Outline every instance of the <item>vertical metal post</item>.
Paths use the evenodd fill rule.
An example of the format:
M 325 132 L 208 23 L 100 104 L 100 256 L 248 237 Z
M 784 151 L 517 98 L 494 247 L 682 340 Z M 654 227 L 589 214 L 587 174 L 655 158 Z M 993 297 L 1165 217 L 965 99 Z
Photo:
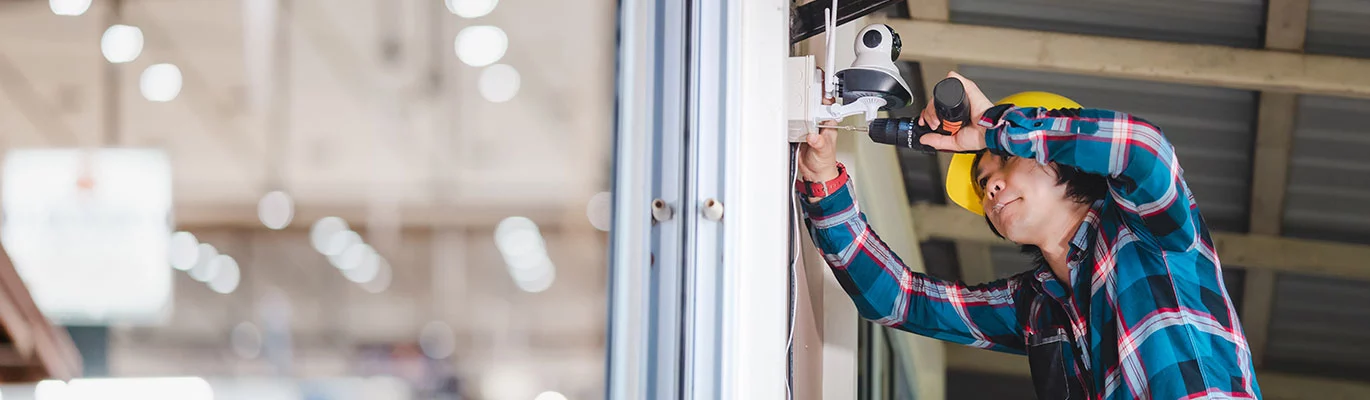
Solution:
M 655 398 L 666 399 L 680 397 L 682 265 L 682 204 L 686 99 L 685 80 L 686 10 L 684 0 L 621 1 L 616 113 L 614 184 L 614 227 L 611 233 L 609 358 L 608 391 L 611 399 Z M 672 217 L 655 220 L 650 210 L 655 199 L 674 211 Z
M 785 391 L 787 302 L 789 165 L 784 115 L 775 102 L 784 95 L 783 66 L 788 53 L 787 29 L 789 4 L 783 0 L 725 1 L 660 0 L 621 3 L 614 195 L 615 223 L 611 234 L 609 398 L 781 399 Z M 673 210 L 669 218 L 653 219 L 650 206 L 658 198 Z M 721 218 L 704 216 L 700 209 L 711 202 L 726 207 Z
M 642 107 L 642 102 L 652 99 L 655 70 L 650 53 L 654 51 L 654 2 L 619 1 L 619 11 L 616 71 L 615 126 L 613 177 L 612 216 L 608 292 L 608 313 L 606 393 L 608 399 L 626 399 L 647 398 L 649 376 L 642 371 L 648 361 L 646 340 L 650 333 L 650 310 L 643 306 L 648 294 L 647 285 L 654 258 L 647 249 L 652 221 L 649 204 L 652 200 L 648 187 L 650 180 L 647 168 L 651 165 L 652 130 L 650 108 Z
M 689 50 L 689 95 L 687 141 L 687 188 L 681 214 L 686 225 L 686 247 L 685 262 L 686 278 L 684 378 L 683 399 L 720 398 L 718 381 L 721 321 L 719 284 L 723 267 L 721 253 L 721 222 L 701 218 L 701 207 L 708 199 L 721 200 L 723 178 L 722 145 L 726 132 L 724 113 L 732 104 L 726 96 L 728 50 L 730 43 L 726 43 L 726 6 L 720 1 L 695 1 L 690 3 Z

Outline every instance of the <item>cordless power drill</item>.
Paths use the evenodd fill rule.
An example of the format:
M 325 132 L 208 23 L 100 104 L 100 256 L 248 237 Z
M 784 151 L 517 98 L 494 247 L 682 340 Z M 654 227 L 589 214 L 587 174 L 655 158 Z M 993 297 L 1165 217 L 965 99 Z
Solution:
M 908 118 L 880 118 L 869 121 L 868 133 L 873 141 L 912 149 L 931 154 L 938 152 L 934 148 L 921 144 L 919 140 L 924 134 L 933 133 L 951 135 L 970 122 L 970 108 L 963 83 L 955 78 L 947 78 L 936 84 L 932 95 L 935 113 L 940 122 L 939 128 L 934 129 L 927 125 L 918 125 L 918 117 Z

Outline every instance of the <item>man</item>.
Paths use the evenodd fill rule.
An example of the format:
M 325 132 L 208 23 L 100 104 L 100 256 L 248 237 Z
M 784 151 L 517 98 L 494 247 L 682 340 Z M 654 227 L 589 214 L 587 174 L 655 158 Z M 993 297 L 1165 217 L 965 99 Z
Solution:
M 1181 174 L 1173 149 L 1156 126 L 1125 113 L 1084 108 L 1063 97 L 1037 92 L 1018 94 L 993 105 L 974 83 L 952 72 L 965 85 L 974 120 L 951 136 L 928 134 L 920 142 L 939 150 L 958 152 L 947 176 L 948 195 L 959 205 L 984 217 L 995 232 L 1037 256 L 1037 267 L 1007 279 L 974 286 L 937 279 L 910 271 L 870 229 L 851 194 L 848 174 L 835 159 L 835 130 L 823 130 L 801 147 L 800 169 L 811 236 L 862 317 L 898 329 L 979 348 L 1027 355 L 1038 399 L 1129 399 L 1260 398 L 1248 347 L 1223 281 L 1219 262 L 1203 218 Z M 937 128 L 936 117 L 929 106 L 922 119 Z

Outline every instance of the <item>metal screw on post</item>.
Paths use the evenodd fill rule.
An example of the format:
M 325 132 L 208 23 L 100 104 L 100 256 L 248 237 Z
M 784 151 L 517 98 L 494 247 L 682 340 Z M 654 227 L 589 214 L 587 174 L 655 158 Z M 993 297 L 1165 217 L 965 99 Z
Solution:
M 712 198 L 704 200 L 702 211 L 701 212 L 706 219 L 713 221 L 720 221 L 723 216 L 724 209 L 722 203 Z
M 655 222 L 663 222 L 668 221 L 672 218 L 673 210 L 664 200 L 658 198 L 652 201 L 652 215 Z

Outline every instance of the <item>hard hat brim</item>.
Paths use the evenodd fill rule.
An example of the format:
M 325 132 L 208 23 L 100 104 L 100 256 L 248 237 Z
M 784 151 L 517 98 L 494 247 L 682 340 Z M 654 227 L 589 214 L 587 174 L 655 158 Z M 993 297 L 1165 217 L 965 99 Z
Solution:
M 984 215 L 980 192 L 972 175 L 973 165 L 976 158 L 976 153 L 958 153 L 953 156 L 946 175 L 945 189 L 948 197 L 957 205 L 979 215 Z M 1013 104 L 1019 107 L 1038 107 L 1050 109 L 1084 108 L 1079 104 L 1063 96 L 1047 92 L 1030 91 L 1014 94 L 999 100 L 996 104 Z

